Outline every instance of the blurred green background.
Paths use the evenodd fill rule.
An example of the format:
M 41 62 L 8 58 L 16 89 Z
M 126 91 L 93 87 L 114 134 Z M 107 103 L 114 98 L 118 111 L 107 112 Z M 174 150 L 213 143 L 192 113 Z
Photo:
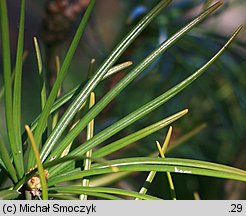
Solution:
M 185 108 L 189 108 L 189 114 L 172 124 L 174 128 L 171 144 L 179 141 L 187 135 L 199 129 L 199 131 L 170 152 L 167 157 L 189 158 L 221 163 L 246 169 L 246 80 L 245 76 L 246 66 L 246 36 L 244 28 L 239 36 L 239 40 L 223 54 L 219 60 L 199 79 L 166 104 L 122 132 L 112 138 L 117 139 Z M 246 2 L 242 0 L 227 0 L 221 9 L 174 45 L 160 58 L 116 98 L 114 102 L 107 107 L 95 121 L 96 133 L 139 107 L 181 81 L 197 69 L 216 53 L 240 23 L 246 25 Z M 60 17 L 57 22 L 46 12 L 52 1 L 38 1 L 26 0 L 25 49 L 28 53 L 23 72 L 22 118 L 23 124 L 31 123 L 40 112 L 38 72 L 32 37 L 36 36 L 40 42 L 46 71 L 52 76 L 54 65 L 51 58 L 56 55 L 63 59 L 80 18 L 88 1 L 80 0 L 81 7 L 78 13 L 74 13 L 74 17 Z M 104 0 L 97 2 L 93 13 L 63 86 L 63 92 L 67 91 L 78 84 L 87 79 L 90 60 L 95 57 L 97 67 L 105 59 L 112 49 L 141 17 L 154 6 L 157 1 L 138 0 L 134 1 L 126 0 Z M 135 65 L 163 41 L 177 31 L 203 10 L 204 1 L 176 0 L 147 28 L 119 61 L 132 60 Z M 197 191 L 202 199 L 246 199 L 246 187 L 245 183 L 212 178 L 175 174 L 174 182 L 178 199 L 193 199 L 193 192 Z M 132 156 L 145 156 L 156 150 L 155 140 L 162 142 L 168 129 L 164 129 L 110 156 L 110 158 L 116 158 Z M 19 4 L 16 0 L 8 0 L 12 57 L 14 59 L 18 28 Z M 165 176 L 159 173 L 150 189 L 150 193 L 169 199 L 169 191 Z M 139 190 L 145 179 L 145 175 L 136 173 L 132 177 L 114 184 L 120 187 Z M 96 89 L 97 101 L 128 71 L 126 71 L 106 80 Z M 4 112 L 3 102 L 1 101 L 0 113 L 1 125 L 0 135 L 6 139 Z M 61 31 L 47 31 L 47 25 L 56 23 L 49 28 L 57 28 Z M 78 144 L 85 139 L 83 134 L 77 140 Z M 0 82 L 2 87 L 2 67 L 0 72 Z M 71 5 L 79 1 L 67 1 Z M 57 38 L 58 33 L 63 37 Z

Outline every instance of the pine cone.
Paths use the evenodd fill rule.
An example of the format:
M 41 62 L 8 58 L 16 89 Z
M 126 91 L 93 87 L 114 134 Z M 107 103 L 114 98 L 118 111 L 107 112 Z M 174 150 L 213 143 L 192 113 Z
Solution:
M 42 24 L 42 29 L 41 33 L 43 42 L 48 45 L 52 44 L 56 44 L 66 40 L 69 35 L 69 32 L 71 32 L 73 22 L 75 21 L 78 15 L 84 11 L 88 4 L 89 0 L 79 0 L 71 2 L 72 1 L 66 0 L 48 0 L 47 5 L 46 14 Z

